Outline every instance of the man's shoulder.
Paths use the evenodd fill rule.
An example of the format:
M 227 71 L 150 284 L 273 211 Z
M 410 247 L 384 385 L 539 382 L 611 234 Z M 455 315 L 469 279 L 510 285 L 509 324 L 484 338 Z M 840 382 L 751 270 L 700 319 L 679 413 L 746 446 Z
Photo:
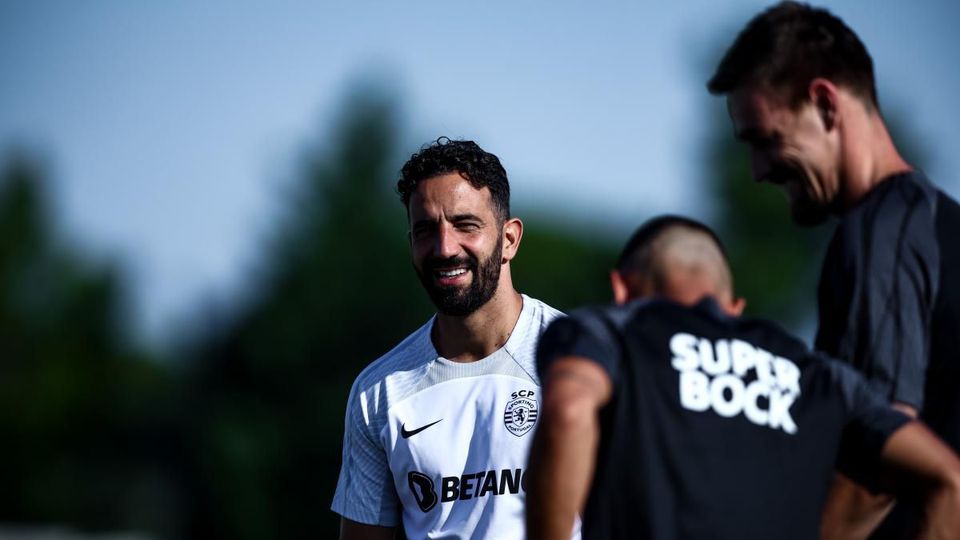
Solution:
M 839 263 L 852 264 L 854 259 L 876 259 L 879 254 L 881 262 L 885 260 L 883 254 L 892 253 L 888 246 L 925 252 L 933 246 L 939 190 L 921 173 L 912 171 L 889 178 L 877 185 L 854 207 L 840 217 L 827 252 L 825 267 Z
M 643 299 L 636 299 L 621 305 L 615 304 L 595 304 L 583 306 L 573 310 L 569 314 L 569 318 L 586 327 L 595 329 L 601 327 L 611 329 L 622 330 L 628 323 L 632 323 L 647 316 L 651 313 L 657 313 L 664 308 L 669 310 L 674 303 L 661 298 L 647 298 Z M 607 334 L 605 330 L 602 334 Z
M 511 353 L 515 353 L 518 348 L 529 348 L 534 346 L 546 329 L 554 320 L 564 317 L 564 313 L 537 299 L 523 294 L 523 307 L 512 336 L 505 346 Z
M 895 227 L 902 226 L 904 218 L 917 217 L 932 217 L 939 190 L 921 173 L 916 170 L 893 176 L 879 183 L 864 196 L 857 205 L 842 215 L 837 230 L 842 231 L 864 227 L 872 228 L 888 226 Z
M 353 393 L 361 393 L 380 386 L 386 383 L 401 383 L 406 380 L 418 378 L 429 364 L 437 358 L 430 336 L 433 318 L 404 339 L 392 349 L 375 360 L 365 367 L 355 379 Z
M 570 316 L 582 321 L 595 320 L 602 320 L 616 328 L 621 329 L 627 325 L 636 323 L 648 319 L 665 320 L 673 323 L 677 318 L 703 317 L 724 319 L 728 318 L 720 312 L 719 308 L 713 300 L 707 298 L 693 306 L 685 306 L 663 297 L 652 297 L 633 300 L 621 305 L 613 304 L 605 304 L 585 306 L 573 311 Z
M 573 310 L 569 313 L 566 328 L 584 332 L 603 342 L 611 342 L 616 341 L 615 336 L 627 333 L 638 335 L 643 332 L 637 330 L 650 319 L 663 321 L 668 318 L 673 320 L 669 313 L 663 313 L 673 310 L 685 311 L 690 309 L 675 304 L 666 299 L 658 298 L 646 298 L 636 299 L 621 305 L 615 304 L 595 304 L 583 306 Z
M 529 303 L 533 319 L 545 326 L 557 318 L 565 316 L 563 312 L 538 299 L 525 295 L 522 295 L 525 305 Z

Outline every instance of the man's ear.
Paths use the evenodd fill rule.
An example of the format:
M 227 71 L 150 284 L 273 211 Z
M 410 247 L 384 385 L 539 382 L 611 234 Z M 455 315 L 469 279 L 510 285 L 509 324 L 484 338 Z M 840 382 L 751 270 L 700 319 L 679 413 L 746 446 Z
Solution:
M 516 256 L 521 240 L 523 232 L 523 222 L 518 218 L 511 218 L 504 222 L 502 229 L 503 240 L 502 247 L 501 264 L 505 264 L 510 261 Z
M 739 317 L 743 312 L 746 306 L 746 300 L 741 297 L 737 298 L 734 298 L 728 303 L 724 306 L 724 310 L 727 314 L 735 317 Z
M 824 78 L 815 78 L 810 83 L 808 89 L 808 96 L 810 100 L 814 105 L 826 130 L 831 131 L 837 126 L 838 118 L 839 90 L 832 82 Z
M 616 268 L 610 271 L 610 280 L 615 304 L 621 305 L 625 304 L 629 299 L 629 289 L 624 277 Z

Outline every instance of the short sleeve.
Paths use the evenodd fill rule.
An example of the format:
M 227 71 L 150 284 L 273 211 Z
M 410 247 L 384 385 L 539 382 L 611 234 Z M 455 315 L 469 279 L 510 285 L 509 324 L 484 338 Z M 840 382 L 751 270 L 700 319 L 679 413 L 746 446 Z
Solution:
M 593 311 L 579 310 L 566 317 L 561 317 L 552 322 L 540 339 L 537 352 L 537 369 L 541 382 L 550 364 L 558 358 L 566 356 L 576 356 L 588 358 L 600 365 L 607 373 L 612 381 L 616 382 L 619 370 L 619 347 L 609 325 L 603 318 L 603 314 Z
M 347 402 L 341 469 L 331 509 L 345 518 L 364 524 L 386 526 L 398 526 L 401 522 L 400 516 L 401 508 L 387 460 L 385 451 L 376 434 L 372 433 L 366 393 L 358 389 L 355 382 Z
M 912 419 L 892 408 L 886 400 L 872 389 L 862 377 L 848 366 L 832 361 L 827 361 L 836 388 L 840 392 L 846 413 L 845 424 L 842 434 L 836 463 L 837 469 L 858 483 L 873 491 L 878 491 L 880 487 L 883 448 L 891 435 Z
M 887 400 L 906 403 L 919 409 L 923 406 L 925 378 L 930 346 L 930 329 L 939 271 L 939 251 L 936 243 L 932 204 L 919 184 L 902 179 L 888 181 L 872 199 L 846 217 L 838 227 L 825 258 L 818 293 L 820 324 L 816 340 L 816 348 L 834 357 L 850 362 Z

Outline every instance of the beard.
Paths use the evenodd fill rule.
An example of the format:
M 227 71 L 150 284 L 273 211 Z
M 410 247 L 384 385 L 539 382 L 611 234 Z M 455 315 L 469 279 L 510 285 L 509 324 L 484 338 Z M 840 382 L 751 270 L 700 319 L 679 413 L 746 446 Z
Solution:
M 440 313 L 459 317 L 470 315 L 489 301 L 497 290 L 501 271 L 502 243 L 502 236 L 500 236 L 494 249 L 488 258 L 481 261 L 470 255 L 441 259 L 429 259 L 424 262 L 422 269 L 415 267 L 418 276 L 432 302 Z M 468 286 L 463 287 L 438 285 L 434 278 L 437 268 L 447 268 L 455 266 L 465 266 L 472 274 L 473 278 Z
M 802 227 L 813 227 L 821 224 L 826 221 L 829 216 L 827 209 L 815 203 L 808 198 L 803 198 L 790 201 L 790 209 L 791 217 L 795 224 Z
M 808 190 L 809 180 L 806 173 L 800 167 L 794 167 L 788 164 L 777 164 L 772 170 L 765 180 L 780 187 L 786 195 L 790 209 L 790 214 L 794 223 L 802 227 L 812 227 L 823 223 L 830 215 L 829 209 L 819 202 L 815 200 Z

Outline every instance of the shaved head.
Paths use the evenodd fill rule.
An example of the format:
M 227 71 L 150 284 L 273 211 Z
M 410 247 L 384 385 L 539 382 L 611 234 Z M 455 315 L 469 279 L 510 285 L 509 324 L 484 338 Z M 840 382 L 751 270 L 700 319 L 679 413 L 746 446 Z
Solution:
M 651 296 L 662 296 L 684 304 L 694 304 L 705 296 L 711 296 L 722 303 L 733 303 L 732 277 L 721 242 L 710 229 L 701 223 L 679 216 L 662 216 L 649 221 L 639 228 L 627 244 L 618 261 L 616 269 L 630 299 Z

